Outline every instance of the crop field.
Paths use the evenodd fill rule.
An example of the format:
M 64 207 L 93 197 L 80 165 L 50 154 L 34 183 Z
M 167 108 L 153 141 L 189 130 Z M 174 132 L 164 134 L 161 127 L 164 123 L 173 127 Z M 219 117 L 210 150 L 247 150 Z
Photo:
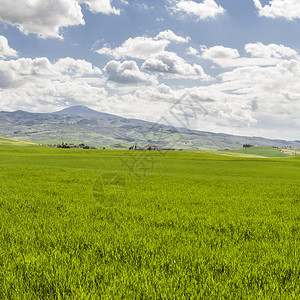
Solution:
M 195 299 L 300 299 L 300 157 L 274 158 L 256 158 L 234 157 L 206 153 L 121 151 L 46 148 L 33 145 L 15 145 L 6 140 L 0 146 L 0 299 Z
M 281 149 L 268 147 L 260 147 L 257 146 L 253 147 L 233 150 L 229 150 L 230 153 L 237 153 L 251 155 L 266 157 L 286 157 L 290 156 L 290 153 L 282 152 L 281 153 Z

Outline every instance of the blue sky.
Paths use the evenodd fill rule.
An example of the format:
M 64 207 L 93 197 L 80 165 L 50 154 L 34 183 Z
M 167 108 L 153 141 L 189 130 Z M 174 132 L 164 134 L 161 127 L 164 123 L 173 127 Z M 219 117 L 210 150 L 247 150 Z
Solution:
M 41 112 L 51 112 L 73 105 L 85 105 L 103 112 L 112 113 L 126 117 L 166 123 L 201 130 L 272 138 L 299 139 L 300 91 L 300 2 L 296 0 L 152 0 L 132 1 L 126 0 L 18 0 L 12 1 L 0 0 L 0 109 L 10 111 L 18 109 Z

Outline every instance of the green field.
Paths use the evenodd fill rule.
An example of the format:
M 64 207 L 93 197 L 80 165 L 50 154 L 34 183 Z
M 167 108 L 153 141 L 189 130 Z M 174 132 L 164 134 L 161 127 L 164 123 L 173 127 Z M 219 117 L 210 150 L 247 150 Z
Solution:
M 256 158 L 234 157 L 206 153 L 85 150 L 19 146 L 0 142 L 0 299 L 300 299 L 300 158 Z
M 7 146 L 11 147 L 12 146 L 30 147 L 36 147 L 40 145 L 37 143 L 28 142 L 13 140 L 5 138 L 0 137 L 0 146 L 4 147 Z
M 291 156 L 287 153 L 281 152 L 281 149 L 269 147 L 264 147 L 254 146 L 254 147 L 238 149 L 234 150 L 230 150 L 227 152 L 231 153 L 235 153 L 251 155 L 266 157 L 276 158 L 277 157 L 287 157 Z

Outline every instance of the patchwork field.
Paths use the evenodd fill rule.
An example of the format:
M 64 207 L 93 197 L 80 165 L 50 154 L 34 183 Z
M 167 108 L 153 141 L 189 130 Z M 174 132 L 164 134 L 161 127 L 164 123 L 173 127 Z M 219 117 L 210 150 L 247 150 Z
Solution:
M 234 157 L 207 153 L 116 151 L 48 148 L 0 142 L 0 299 L 300 299 L 300 157 L 280 158 Z

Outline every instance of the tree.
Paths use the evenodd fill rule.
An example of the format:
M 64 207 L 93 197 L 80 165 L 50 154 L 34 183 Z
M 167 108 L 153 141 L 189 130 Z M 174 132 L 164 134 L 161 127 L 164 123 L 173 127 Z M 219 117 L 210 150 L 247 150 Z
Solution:
M 253 145 L 247 144 L 243 144 L 243 148 L 245 149 L 245 153 L 246 153 L 246 149 L 252 147 L 253 147 Z

